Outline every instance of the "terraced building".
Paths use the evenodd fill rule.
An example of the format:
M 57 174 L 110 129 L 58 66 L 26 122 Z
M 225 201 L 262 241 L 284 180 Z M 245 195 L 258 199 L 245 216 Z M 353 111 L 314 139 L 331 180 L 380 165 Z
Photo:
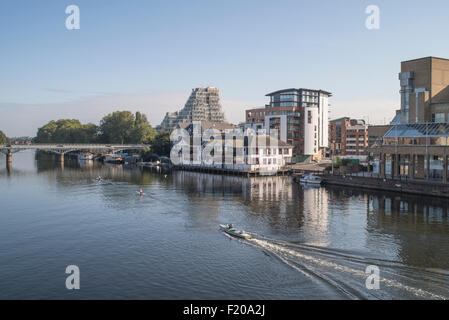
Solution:
M 183 122 L 191 123 L 193 121 L 226 122 L 220 101 L 219 94 L 219 89 L 215 87 L 206 87 L 204 88 L 194 88 L 184 107 L 179 112 L 169 113 L 168 111 L 160 126 L 160 129 L 170 131 L 174 129 L 178 123 Z

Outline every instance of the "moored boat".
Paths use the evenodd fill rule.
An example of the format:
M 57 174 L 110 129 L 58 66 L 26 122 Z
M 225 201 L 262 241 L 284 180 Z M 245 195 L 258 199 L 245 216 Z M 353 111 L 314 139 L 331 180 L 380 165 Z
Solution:
M 122 157 L 115 154 L 106 154 L 104 157 L 104 162 L 113 163 L 123 163 L 123 159 Z
M 220 229 L 229 234 L 233 236 L 245 239 L 251 239 L 252 237 L 250 234 L 246 233 L 242 230 L 239 230 L 233 227 L 231 227 L 228 225 L 226 225 L 220 224 Z
M 93 158 L 93 154 L 91 153 L 82 153 L 78 155 L 78 160 L 86 161 L 87 160 L 92 160 Z
M 301 183 L 314 184 L 318 184 L 318 185 L 322 183 L 322 178 L 318 176 L 311 174 L 305 174 L 299 178 Z

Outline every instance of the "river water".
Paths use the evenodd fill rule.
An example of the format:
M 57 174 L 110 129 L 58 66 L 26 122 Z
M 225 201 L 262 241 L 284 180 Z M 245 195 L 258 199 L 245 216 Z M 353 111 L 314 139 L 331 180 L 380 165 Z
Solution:
M 119 166 L 66 161 L 62 168 L 52 157 L 36 159 L 33 151 L 14 153 L 12 170 L 7 170 L 4 155 L 0 159 L 0 299 L 445 299 L 449 298 L 449 201 L 440 199 L 330 187 L 303 187 L 292 182 L 291 177 L 270 177 L 248 178 L 176 171 L 166 174 Z M 219 231 L 218 225 L 230 222 L 254 235 L 252 240 L 236 240 Z M 67 265 L 77 265 L 80 270 L 80 290 L 67 290 L 65 286 Z M 379 269 L 379 288 L 365 285 L 375 282 L 366 271 Z M 146 195 L 141 197 L 137 192 L 141 187 Z M 99 182 L 94 179 L 99 175 L 105 178 Z

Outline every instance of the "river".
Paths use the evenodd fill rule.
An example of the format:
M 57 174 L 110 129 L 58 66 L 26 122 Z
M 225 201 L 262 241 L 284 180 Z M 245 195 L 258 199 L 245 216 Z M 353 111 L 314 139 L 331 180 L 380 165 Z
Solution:
M 4 154 L 0 156 L 0 299 L 445 299 L 449 298 L 449 200 L 335 187 L 303 187 L 294 183 L 290 177 L 266 177 L 248 178 L 178 171 L 166 174 L 115 165 L 66 161 L 63 167 L 50 157 L 36 159 L 34 151 L 14 153 L 12 170 L 6 170 Z M 254 239 L 240 240 L 228 236 L 219 230 L 218 225 L 229 222 L 251 233 Z M 65 286 L 67 265 L 77 265 L 80 271 L 80 290 L 67 290 Z M 379 269 L 379 289 L 366 287 L 368 265 Z M 145 192 L 144 197 L 136 193 L 140 188 Z M 96 176 L 103 176 L 103 181 L 95 181 Z

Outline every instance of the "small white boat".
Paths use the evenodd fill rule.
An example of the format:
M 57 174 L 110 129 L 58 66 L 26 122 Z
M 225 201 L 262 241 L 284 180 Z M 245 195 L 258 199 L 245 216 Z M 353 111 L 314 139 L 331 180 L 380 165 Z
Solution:
M 93 160 L 93 154 L 89 153 L 82 153 L 78 155 L 78 160 L 86 161 L 89 160 Z
M 122 157 L 115 154 L 106 154 L 104 157 L 104 162 L 113 163 L 123 163 L 123 159 Z
M 245 239 L 251 239 L 252 237 L 251 235 L 246 233 L 242 230 L 238 230 L 235 228 L 231 227 L 228 225 L 219 224 L 220 228 L 220 229 L 229 234 L 233 236 Z
M 316 184 L 318 185 L 322 183 L 322 178 L 318 176 L 311 174 L 305 174 L 300 177 L 300 182 L 303 183 L 312 184 Z

